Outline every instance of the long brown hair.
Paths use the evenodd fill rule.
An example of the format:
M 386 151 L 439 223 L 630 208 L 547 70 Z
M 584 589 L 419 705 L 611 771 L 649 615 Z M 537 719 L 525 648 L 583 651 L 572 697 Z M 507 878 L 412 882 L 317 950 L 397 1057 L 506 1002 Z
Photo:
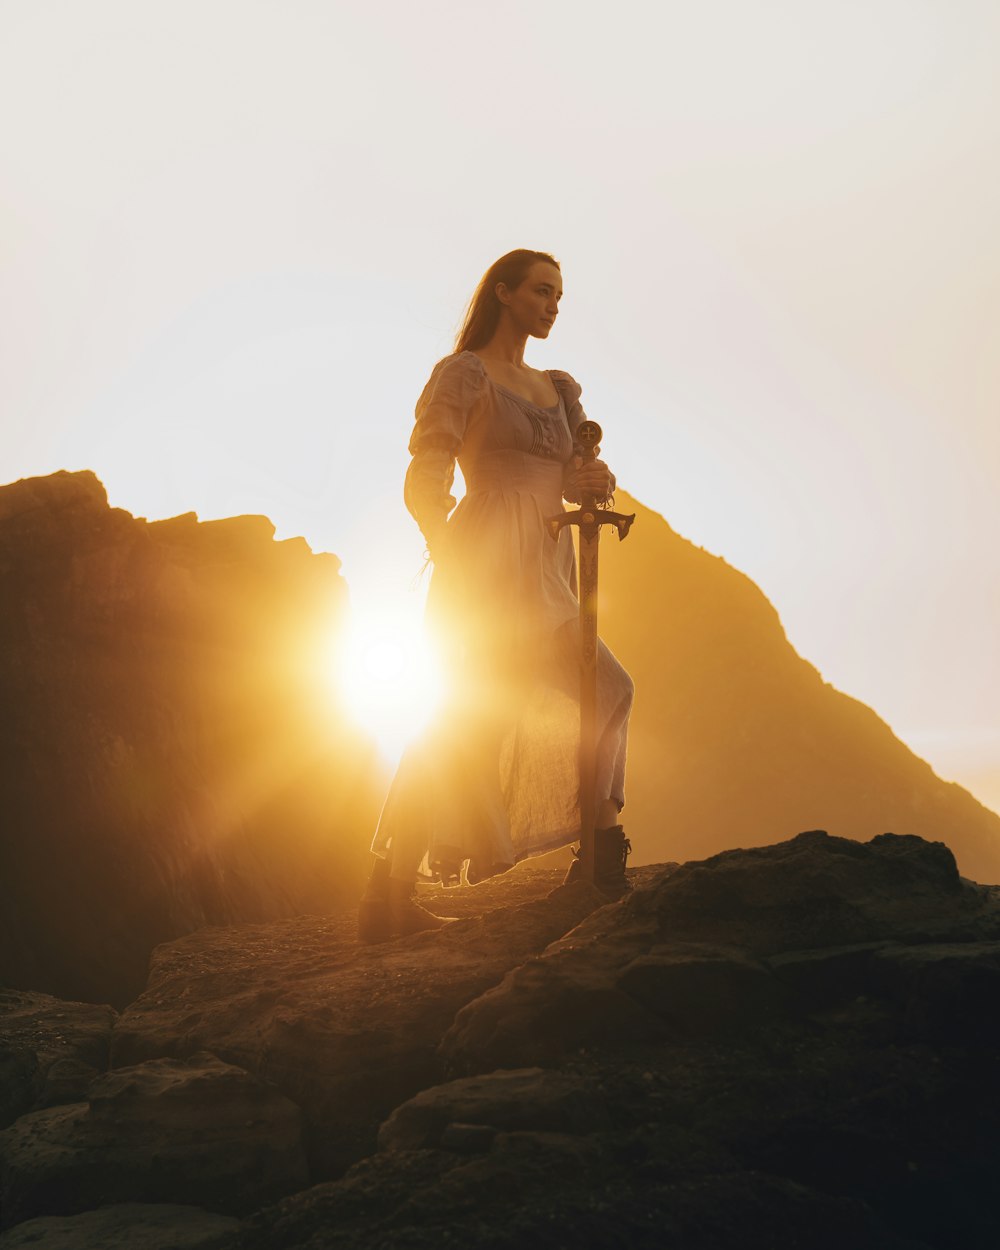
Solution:
M 513 290 L 524 281 L 531 266 L 538 261 L 549 263 L 559 269 L 559 264 L 553 256 L 543 252 L 526 249 L 515 249 L 496 260 L 482 277 L 471 299 L 455 344 L 455 354 L 487 345 L 493 336 L 499 320 L 501 305 L 494 289 L 501 282 Z

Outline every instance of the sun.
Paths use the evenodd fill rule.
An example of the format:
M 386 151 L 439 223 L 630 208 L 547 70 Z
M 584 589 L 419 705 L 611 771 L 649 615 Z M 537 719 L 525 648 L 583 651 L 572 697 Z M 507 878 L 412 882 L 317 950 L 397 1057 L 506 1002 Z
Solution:
M 339 694 L 360 726 L 373 736 L 386 759 L 395 764 L 408 742 L 426 726 L 440 705 L 443 693 L 443 681 L 440 666 L 420 621 L 386 611 L 369 611 L 353 612 L 346 635 L 335 654 L 332 674 Z

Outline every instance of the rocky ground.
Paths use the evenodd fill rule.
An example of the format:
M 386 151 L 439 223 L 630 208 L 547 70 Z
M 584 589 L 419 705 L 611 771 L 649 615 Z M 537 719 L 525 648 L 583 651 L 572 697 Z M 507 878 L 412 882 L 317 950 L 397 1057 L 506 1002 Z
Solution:
M 145 1250 L 319 1250 L 323 1247 L 768 1247 L 974 1250 L 1000 1241 L 991 1190 L 1000 1159 L 992 1115 L 1000 1089 L 1000 895 L 961 879 L 944 845 L 887 834 L 862 844 L 811 832 L 771 847 L 725 853 L 705 861 L 636 870 L 630 896 L 608 906 L 587 886 L 558 887 L 559 871 L 525 867 L 480 886 L 425 891 L 430 906 L 461 918 L 441 932 L 363 948 L 348 914 L 200 931 L 156 949 L 146 991 L 122 1012 L 18 990 L 0 993 L 1 1247 L 124 1247 Z

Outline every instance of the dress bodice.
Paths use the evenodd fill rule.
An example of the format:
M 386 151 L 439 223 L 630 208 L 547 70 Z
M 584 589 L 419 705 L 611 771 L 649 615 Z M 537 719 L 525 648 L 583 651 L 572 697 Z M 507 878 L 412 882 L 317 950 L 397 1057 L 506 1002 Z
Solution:
M 567 471 L 577 450 L 573 434 L 585 417 L 580 401 L 581 388 L 567 372 L 548 370 L 558 397 L 556 405 L 541 407 L 490 378 L 481 358 L 469 350 L 446 357 L 437 363 L 417 403 L 415 425 L 408 445 L 413 459 L 406 476 L 405 501 L 432 548 L 456 502 L 451 493 L 457 459 L 469 489 L 476 492 L 524 490 L 544 497 L 549 508 L 558 506 Z

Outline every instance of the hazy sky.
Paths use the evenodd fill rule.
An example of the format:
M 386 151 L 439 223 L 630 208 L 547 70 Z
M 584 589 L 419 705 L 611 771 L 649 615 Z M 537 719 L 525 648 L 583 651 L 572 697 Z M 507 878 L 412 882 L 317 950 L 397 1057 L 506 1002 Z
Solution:
M 1000 492 L 1000 369 L 996 344 L 1000 291 L 1000 6 L 992 0 L 710 0 L 589 5 L 574 1 L 196 0 L 0 0 L 0 411 L 4 425 L 3 481 L 65 468 L 94 468 L 115 503 L 140 515 L 268 513 L 280 530 L 338 553 L 360 609 L 416 612 L 422 546 L 399 494 L 414 401 L 483 269 L 511 246 L 549 249 L 562 261 L 566 292 L 556 332 L 527 359 L 574 373 L 621 483 L 687 536 L 751 575 L 777 607 L 792 643 L 835 685 L 869 703 L 940 772 L 1000 808 Z

